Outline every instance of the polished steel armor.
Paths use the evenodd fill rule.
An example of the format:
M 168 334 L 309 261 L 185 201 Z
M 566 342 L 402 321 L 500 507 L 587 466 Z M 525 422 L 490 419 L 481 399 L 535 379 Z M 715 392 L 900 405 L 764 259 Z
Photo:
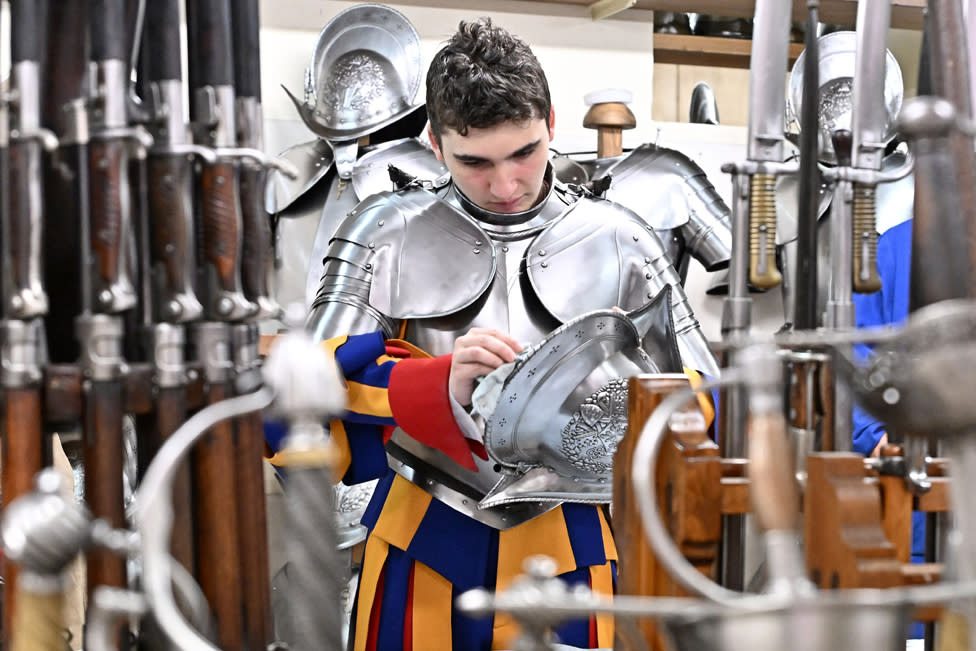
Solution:
M 293 164 L 299 172 L 298 176 L 292 179 L 281 173 L 275 173 L 270 176 L 272 182 L 268 184 L 266 196 L 266 209 L 271 215 L 284 211 L 318 183 L 333 168 L 334 156 L 328 141 L 317 139 L 290 147 L 278 155 Z
M 504 477 L 479 504 L 483 508 L 524 501 L 569 501 L 604 504 L 611 500 L 613 457 L 627 427 L 628 377 L 643 373 L 680 372 L 681 368 L 670 313 L 670 287 L 666 287 L 650 303 L 629 315 L 615 310 L 593 310 L 573 319 L 558 328 L 509 367 L 495 371 L 507 375 L 486 422 L 485 444 L 489 454 L 502 466 Z M 651 348 L 652 356 L 642 348 L 642 341 Z
M 419 138 L 406 138 L 379 145 L 360 156 L 355 165 L 352 176 L 352 184 L 356 195 L 361 199 L 376 193 L 396 189 L 391 178 L 391 166 L 406 175 L 427 183 L 436 188 L 445 186 L 450 180 L 447 168 Z
M 388 7 L 374 4 L 362 4 L 343 11 L 330 21 L 319 35 L 306 76 L 305 99 L 301 102 L 289 93 L 304 122 L 316 135 L 334 142 L 353 141 L 397 120 L 418 108 L 413 102 L 420 85 L 422 73 L 419 35 L 409 21 L 400 13 Z
M 820 86 L 819 95 L 820 161 L 831 163 L 837 162 L 830 136 L 835 129 L 851 127 L 853 97 L 852 93 L 855 68 L 856 45 L 857 35 L 852 31 L 838 31 L 819 38 L 819 66 Z M 901 106 L 904 94 L 904 85 L 900 67 L 890 51 L 886 51 L 886 62 L 884 78 L 884 107 L 886 111 L 883 141 L 888 143 L 895 134 L 894 123 Z M 802 52 L 794 63 L 790 77 L 787 111 L 788 122 L 798 127 L 802 108 L 803 60 L 804 56 Z
M 307 324 L 317 338 L 381 329 L 389 337 L 401 336 L 433 355 L 450 353 L 455 339 L 476 325 L 497 328 L 530 345 L 588 309 L 639 309 L 668 285 L 679 298 L 671 300 L 684 363 L 714 374 L 718 370 L 654 230 L 627 209 L 604 199 L 575 195 L 552 178 L 551 168 L 547 173 L 547 195 L 535 208 L 520 214 L 491 213 L 478 208 L 452 184 L 437 193 L 416 182 L 400 190 L 372 195 L 359 205 L 337 230 L 327 254 L 320 288 Z M 539 501 L 480 510 L 476 505 L 503 477 L 492 463 L 484 463 L 476 474 L 465 470 L 442 454 L 398 432 L 387 446 L 392 468 L 444 502 L 497 529 L 515 525 L 555 505 Z
M 691 255 L 709 272 L 727 267 L 731 256 L 730 210 L 700 167 L 682 152 L 647 143 L 620 157 L 587 161 L 561 162 L 561 179 L 567 182 L 580 183 L 610 175 L 611 181 L 605 197 L 630 209 L 656 231 L 665 247 L 670 261 L 683 279 Z

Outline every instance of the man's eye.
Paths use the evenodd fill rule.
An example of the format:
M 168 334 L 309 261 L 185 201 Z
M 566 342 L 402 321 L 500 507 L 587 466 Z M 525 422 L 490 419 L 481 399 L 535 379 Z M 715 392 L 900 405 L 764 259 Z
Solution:
M 535 149 L 529 149 L 531 150 L 526 150 L 515 153 L 515 158 L 522 159 L 528 158 L 534 153 Z
M 479 167 L 483 167 L 486 163 L 486 161 L 471 160 L 461 161 L 464 166 L 475 168 Z

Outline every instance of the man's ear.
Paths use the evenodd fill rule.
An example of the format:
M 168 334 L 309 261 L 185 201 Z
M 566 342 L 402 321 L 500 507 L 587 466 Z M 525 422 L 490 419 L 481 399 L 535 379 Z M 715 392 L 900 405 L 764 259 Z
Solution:
M 555 115 L 554 106 L 550 106 L 550 112 L 548 121 L 549 131 L 549 138 L 551 141 L 554 137 Z
M 428 123 L 427 130 L 428 139 L 431 145 L 431 147 L 436 157 L 440 162 L 444 162 L 444 158 L 440 148 L 440 143 L 434 132 L 430 123 Z

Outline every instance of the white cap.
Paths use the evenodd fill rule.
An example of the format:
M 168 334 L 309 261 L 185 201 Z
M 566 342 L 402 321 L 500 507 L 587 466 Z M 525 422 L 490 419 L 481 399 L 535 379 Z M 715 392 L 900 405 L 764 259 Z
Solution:
M 612 103 L 610 102 L 629 104 L 633 99 L 633 95 L 631 91 L 625 89 L 613 88 L 599 89 L 588 92 L 584 95 L 584 103 L 588 106 L 604 103 Z

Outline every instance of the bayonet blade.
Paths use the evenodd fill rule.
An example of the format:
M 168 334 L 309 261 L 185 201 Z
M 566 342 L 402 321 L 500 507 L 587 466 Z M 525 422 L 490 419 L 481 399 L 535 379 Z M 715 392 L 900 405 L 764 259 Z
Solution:
M 747 156 L 750 161 L 770 161 L 781 162 L 783 158 L 786 70 L 790 30 L 791 4 L 782 0 L 757 0 L 756 6 L 750 68 L 749 116 L 748 125 Z
M 852 130 L 853 137 L 852 162 L 855 168 L 880 170 L 886 144 L 885 139 L 888 126 L 885 102 L 885 82 L 886 76 L 887 42 L 891 11 L 890 0 L 862 0 L 858 3 L 856 60 L 853 87 Z

